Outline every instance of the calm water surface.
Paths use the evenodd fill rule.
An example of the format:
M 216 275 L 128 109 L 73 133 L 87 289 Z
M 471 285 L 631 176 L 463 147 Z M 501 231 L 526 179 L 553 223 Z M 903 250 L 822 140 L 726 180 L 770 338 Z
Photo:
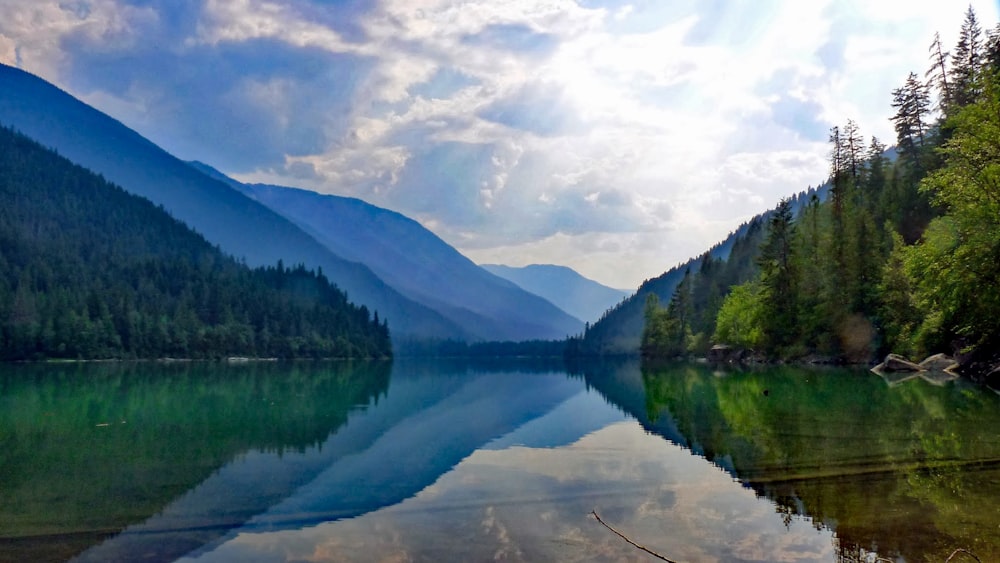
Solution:
M 0 368 L 0 561 L 183 561 L 187 562 L 384 561 L 651 561 L 590 517 L 591 510 L 636 541 L 676 561 L 930 561 L 944 561 L 955 548 L 971 549 L 984 561 L 1000 561 L 1000 396 L 958 381 L 939 386 L 920 379 L 891 383 L 867 372 L 781 368 L 728 373 L 690 364 L 640 368 L 637 362 L 587 365 L 422 363 L 399 361 L 392 364 L 150 364 L 7 366 Z

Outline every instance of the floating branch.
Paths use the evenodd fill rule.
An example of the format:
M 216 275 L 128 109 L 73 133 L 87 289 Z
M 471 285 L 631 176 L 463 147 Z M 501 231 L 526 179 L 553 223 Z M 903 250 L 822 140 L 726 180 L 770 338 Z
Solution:
M 678 563 L 645 547 L 636 543 L 622 533 L 617 530 L 603 521 L 600 516 L 596 512 L 596 510 L 592 510 L 591 514 L 596 518 L 598 522 L 611 531 L 633 546 L 663 561 L 670 563 Z

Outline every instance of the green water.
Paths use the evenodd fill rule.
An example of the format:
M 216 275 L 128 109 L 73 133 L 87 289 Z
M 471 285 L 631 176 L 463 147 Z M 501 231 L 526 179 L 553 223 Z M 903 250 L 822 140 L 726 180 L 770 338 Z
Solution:
M 556 363 L 465 364 L 398 361 L 394 363 L 78 364 L 0 366 L 0 561 L 399 561 L 483 560 L 642 561 L 647 557 L 595 522 L 591 510 L 637 541 L 677 561 L 808 561 L 867 560 L 944 561 L 955 548 L 970 549 L 984 561 L 1000 560 L 1000 400 L 996 393 L 960 382 L 937 385 L 918 379 L 891 385 L 869 372 L 786 368 L 724 373 L 696 364 L 641 367 L 636 363 L 594 363 L 568 368 Z
M 686 446 L 733 472 L 762 496 L 774 500 L 782 513 L 808 515 L 812 520 L 837 532 L 841 551 L 852 555 L 876 549 L 880 556 L 915 561 L 944 561 L 957 547 L 971 550 L 985 561 L 1000 561 L 1000 401 L 995 393 L 960 381 L 938 386 L 918 379 L 891 386 L 871 373 L 842 370 L 804 371 L 796 368 L 776 367 L 754 372 L 721 374 L 700 366 L 667 366 L 642 372 L 647 404 L 644 423 L 655 429 L 670 419 Z
M 128 525 L 143 520 L 241 454 L 250 450 L 298 451 L 320 442 L 346 421 L 351 409 L 364 405 L 388 388 L 389 364 L 254 364 L 231 366 L 204 363 L 142 364 L 80 364 L 4 366 L 0 373 L 0 561 L 61 560 Z

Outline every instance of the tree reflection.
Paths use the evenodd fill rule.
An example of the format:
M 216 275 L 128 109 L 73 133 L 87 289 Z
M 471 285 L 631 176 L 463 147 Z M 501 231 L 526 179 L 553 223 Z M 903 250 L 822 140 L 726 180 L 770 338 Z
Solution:
M 236 457 L 250 450 L 277 452 L 301 451 L 320 442 L 345 422 L 350 412 L 387 392 L 391 363 L 310 362 L 298 364 L 254 363 L 234 367 L 212 363 L 137 363 L 4 366 L 0 374 L 0 487 L 3 555 L 19 560 L 55 560 L 67 558 L 128 525 L 145 519 Z
M 870 553 L 913 561 L 946 559 L 955 548 L 968 548 L 985 560 L 1000 559 L 1000 442 L 995 431 L 1000 424 L 1000 401 L 996 395 L 960 381 L 939 387 L 918 379 L 891 388 L 881 379 L 866 372 L 838 369 L 807 370 L 780 365 L 747 371 L 719 371 L 702 364 L 645 365 L 640 368 L 600 367 L 585 373 L 585 378 L 611 402 L 638 418 L 645 428 L 708 459 L 774 502 L 787 520 L 797 514 L 836 531 L 841 557 L 848 562 Z

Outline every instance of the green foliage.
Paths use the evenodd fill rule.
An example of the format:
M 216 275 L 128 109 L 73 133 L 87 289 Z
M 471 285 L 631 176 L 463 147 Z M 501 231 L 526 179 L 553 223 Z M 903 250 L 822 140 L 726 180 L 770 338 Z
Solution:
M 0 129 L 0 360 L 59 358 L 114 358 L 259 356 L 278 357 L 377 357 L 391 355 L 388 326 L 364 307 L 356 307 L 321 273 L 283 265 L 253 270 L 225 255 L 149 201 L 129 194 L 8 129 Z
M 909 249 L 906 262 L 908 275 L 916 282 L 916 298 L 921 308 L 929 313 L 921 329 L 925 335 L 925 344 L 940 344 L 941 340 L 956 335 L 975 341 L 987 341 L 1000 336 L 1000 288 L 997 283 L 1000 278 L 1000 143 L 1000 85 L 995 77 L 984 81 L 982 95 L 977 102 L 964 107 L 949 119 L 954 133 L 941 149 L 946 164 L 923 180 L 922 190 L 934 196 L 936 202 L 946 208 L 946 215 L 932 223 L 921 244 Z
M 719 309 L 714 340 L 718 342 L 725 343 L 749 349 L 758 349 L 764 344 L 764 335 L 762 331 L 764 310 L 761 284 L 756 280 L 733 287 Z
M 886 347 L 896 353 L 909 357 L 915 357 L 918 352 L 915 335 L 923 316 L 915 301 L 912 275 L 906 271 L 906 259 L 907 249 L 899 233 L 892 233 L 892 250 L 885 263 L 878 287 L 879 302 L 879 315 L 883 321 Z

